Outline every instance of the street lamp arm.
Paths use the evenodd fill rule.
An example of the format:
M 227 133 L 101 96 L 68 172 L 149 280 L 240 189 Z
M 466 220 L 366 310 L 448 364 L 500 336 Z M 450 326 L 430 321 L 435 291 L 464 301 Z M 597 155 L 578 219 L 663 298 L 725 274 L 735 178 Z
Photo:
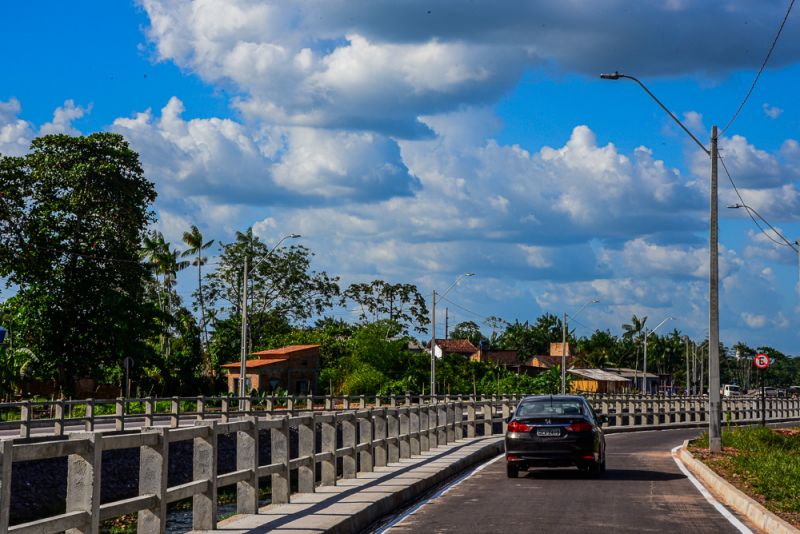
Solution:
M 461 282 L 464 278 L 474 276 L 474 273 L 465 273 L 461 275 L 444 291 L 445 292 L 439 294 L 439 298 L 444 298 L 453 288 Z
M 298 234 L 291 234 L 283 236 L 261 259 L 260 259 L 250 268 L 253 270 L 266 260 L 271 257 L 274 251 L 286 240 L 291 238 L 292 239 L 300 238 L 302 236 Z
M 684 124 L 636 77 L 615 72 L 614 74 L 600 74 L 601 79 L 616 80 L 622 78 L 628 79 L 634 81 L 671 117 L 691 138 L 709 157 L 711 153 L 702 142 L 698 140 Z

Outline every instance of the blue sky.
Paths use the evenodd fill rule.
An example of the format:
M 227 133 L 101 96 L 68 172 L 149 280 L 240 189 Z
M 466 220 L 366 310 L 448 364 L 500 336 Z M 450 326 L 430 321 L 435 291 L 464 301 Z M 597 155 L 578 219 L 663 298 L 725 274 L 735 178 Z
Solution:
M 788 1 L 711 1 L 496 2 L 335 0 L 302 2 L 143 0 L 139 2 L 15 2 L 0 7 L 3 76 L 0 80 L 0 154 L 23 154 L 33 136 L 51 132 L 117 131 L 128 138 L 158 189 L 158 227 L 175 244 L 189 224 L 197 224 L 206 236 L 225 241 L 249 225 L 269 243 L 296 231 L 316 254 L 316 267 L 341 276 L 344 283 L 380 278 L 443 290 L 463 271 L 477 274 L 448 295 L 451 323 L 494 315 L 525 321 L 545 312 L 573 312 L 589 299 L 601 300 L 581 313 L 578 334 L 605 327 L 615 332 L 632 314 L 676 318 L 672 325 L 698 339 L 704 337 L 707 320 L 707 221 L 708 161 L 643 91 L 630 81 L 601 81 L 596 74 L 617 69 L 640 77 L 705 143 L 712 124 L 725 124 L 745 94 L 785 12 Z M 745 199 L 793 240 L 799 238 L 800 117 L 795 96 L 800 74 L 800 16 L 793 12 L 769 64 L 741 114 L 719 144 Z M 800 314 L 797 255 L 771 243 L 739 212 L 724 208 L 734 197 L 721 172 L 721 329 L 723 342 L 774 346 L 792 354 L 800 353 Z M 179 290 L 188 296 L 192 281 L 189 274 Z

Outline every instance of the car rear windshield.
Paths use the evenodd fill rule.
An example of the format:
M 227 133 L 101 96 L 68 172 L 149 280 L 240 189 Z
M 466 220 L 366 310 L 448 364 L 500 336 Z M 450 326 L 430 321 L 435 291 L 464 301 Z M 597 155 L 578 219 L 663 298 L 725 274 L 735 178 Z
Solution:
M 544 417 L 554 415 L 580 415 L 584 413 L 583 403 L 578 400 L 544 399 L 539 399 L 534 401 L 526 401 L 519 406 L 516 413 L 516 418 L 521 418 Z

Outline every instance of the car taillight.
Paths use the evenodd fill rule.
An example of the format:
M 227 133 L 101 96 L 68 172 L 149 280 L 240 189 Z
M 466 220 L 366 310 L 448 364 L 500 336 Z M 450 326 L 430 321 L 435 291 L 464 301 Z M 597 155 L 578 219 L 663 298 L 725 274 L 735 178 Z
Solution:
M 510 422 L 507 426 L 507 432 L 528 432 L 532 430 L 531 426 L 514 420 Z
M 594 429 L 590 423 L 583 421 L 580 422 L 575 422 L 566 427 L 566 432 L 590 432 Z

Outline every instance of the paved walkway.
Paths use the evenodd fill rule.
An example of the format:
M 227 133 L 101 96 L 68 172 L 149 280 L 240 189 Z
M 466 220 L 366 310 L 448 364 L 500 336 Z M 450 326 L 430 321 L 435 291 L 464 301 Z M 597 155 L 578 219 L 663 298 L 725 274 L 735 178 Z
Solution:
M 247 532 L 262 533 L 270 532 L 291 533 L 349 533 L 361 531 L 388 514 L 398 510 L 438 484 L 457 474 L 470 466 L 500 454 L 503 449 L 502 435 L 483 438 L 465 439 L 424 453 L 385 467 L 377 467 L 373 473 L 359 473 L 356 479 L 339 479 L 335 487 L 318 487 L 316 493 L 293 494 L 291 504 L 265 506 L 257 515 L 238 515 L 221 522 L 216 532 L 234 534 Z

